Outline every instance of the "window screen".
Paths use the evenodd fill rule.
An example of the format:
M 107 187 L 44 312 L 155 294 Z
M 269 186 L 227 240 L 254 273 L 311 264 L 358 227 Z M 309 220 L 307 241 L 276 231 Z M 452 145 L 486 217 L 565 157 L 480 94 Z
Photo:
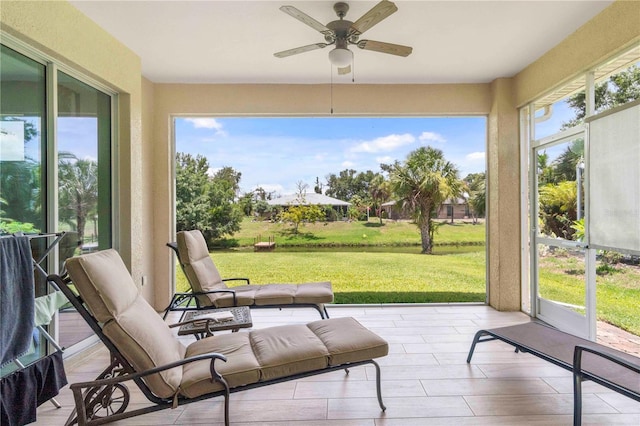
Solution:
M 589 238 L 590 247 L 602 249 L 616 249 L 640 254 L 640 100 L 620 108 L 594 117 L 589 123 Z

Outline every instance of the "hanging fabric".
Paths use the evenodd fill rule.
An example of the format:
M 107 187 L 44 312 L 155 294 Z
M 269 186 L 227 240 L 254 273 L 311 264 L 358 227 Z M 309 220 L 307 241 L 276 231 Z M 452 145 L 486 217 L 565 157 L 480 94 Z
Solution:
M 28 236 L 12 236 L 0 238 L 0 365 L 4 365 L 25 354 L 30 347 L 34 325 L 34 301 L 35 297 L 34 282 L 34 274 L 30 242 Z

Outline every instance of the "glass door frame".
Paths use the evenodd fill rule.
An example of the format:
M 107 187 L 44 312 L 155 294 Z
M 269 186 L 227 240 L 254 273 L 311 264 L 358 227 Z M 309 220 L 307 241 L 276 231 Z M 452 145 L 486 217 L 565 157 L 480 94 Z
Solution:
M 588 241 L 588 229 L 585 229 L 585 241 L 573 241 L 560 238 L 543 237 L 538 231 L 539 204 L 538 200 L 539 192 L 537 170 L 537 154 L 539 150 L 557 145 L 580 137 L 584 138 L 585 162 L 585 172 L 582 176 L 584 185 L 584 217 L 589 214 L 588 187 L 589 183 L 587 162 L 589 149 L 588 124 L 582 124 L 546 137 L 536 140 L 535 135 L 536 112 L 533 102 L 521 110 L 521 122 L 527 129 L 520 134 L 525 138 L 522 150 L 528 154 L 522 157 L 522 182 L 528 182 L 528 195 L 524 190 L 522 194 L 523 205 L 528 201 L 528 209 L 523 209 L 522 229 L 528 229 L 528 240 L 523 238 L 523 267 L 523 281 L 528 278 L 530 291 L 529 308 L 530 315 L 567 332 L 595 341 L 597 332 L 596 308 L 596 250 L 589 248 Z M 538 247 L 540 244 L 575 250 L 585 250 L 585 286 L 584 315 L 579 314 L 564 306 L 541 297 L 539 289 L 540 284 L 539 277 Z M 587 116 L 592 115 L 591 111 L 593 87 L 593 74 L 587 75 Z M 585 228 L 589 221 L 585 219 Z

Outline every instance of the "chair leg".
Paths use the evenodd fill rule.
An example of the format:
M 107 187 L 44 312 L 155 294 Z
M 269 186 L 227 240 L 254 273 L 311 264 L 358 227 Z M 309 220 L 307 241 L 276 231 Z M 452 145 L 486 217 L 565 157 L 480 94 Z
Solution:
M 484 330 L 480 330 L 475 334 L 467 359 L 467 363 L 470 363 L 475 349 L 476 344 L 477 344 L 484 333 Z
M 379 365 L 374 361 L 372 359 L 371 363 L 375 366 L 376 370 L 376 382 L 377 396 L 380 407 L 383 412 L 386 411 L 386 407 L 383 402 L 381 392 L 381 373 Z
M 574 398 L 573 426 L 581 426 L 582 402 L 582 394 L 581 389 L 582 379 L 581 375 L 574 372 L 573 376 Z

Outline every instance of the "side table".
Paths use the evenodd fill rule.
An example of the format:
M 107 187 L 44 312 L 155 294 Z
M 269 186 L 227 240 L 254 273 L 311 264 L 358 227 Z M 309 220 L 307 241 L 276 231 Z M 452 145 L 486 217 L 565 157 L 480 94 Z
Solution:
M 220 308 L 205 309 L 194 311 L 188 311 L 181 322 L 193 321 L 199 316 L 217 312 L 230 312 L 234 315 L 234 320 L 222 321 L 208 321 L 209 326 L 207 331 L 207 321 L 203 320 L 182 325 L 178 331 L 178 335 L 193 335 L 198 339 L 202 338 L 211 333 L 226 330 L 231 330 L 234 332 L 241 328 L 248 328 L 252 327 L 252 320 L 249 307 L 245 306 L 240 307 Z

